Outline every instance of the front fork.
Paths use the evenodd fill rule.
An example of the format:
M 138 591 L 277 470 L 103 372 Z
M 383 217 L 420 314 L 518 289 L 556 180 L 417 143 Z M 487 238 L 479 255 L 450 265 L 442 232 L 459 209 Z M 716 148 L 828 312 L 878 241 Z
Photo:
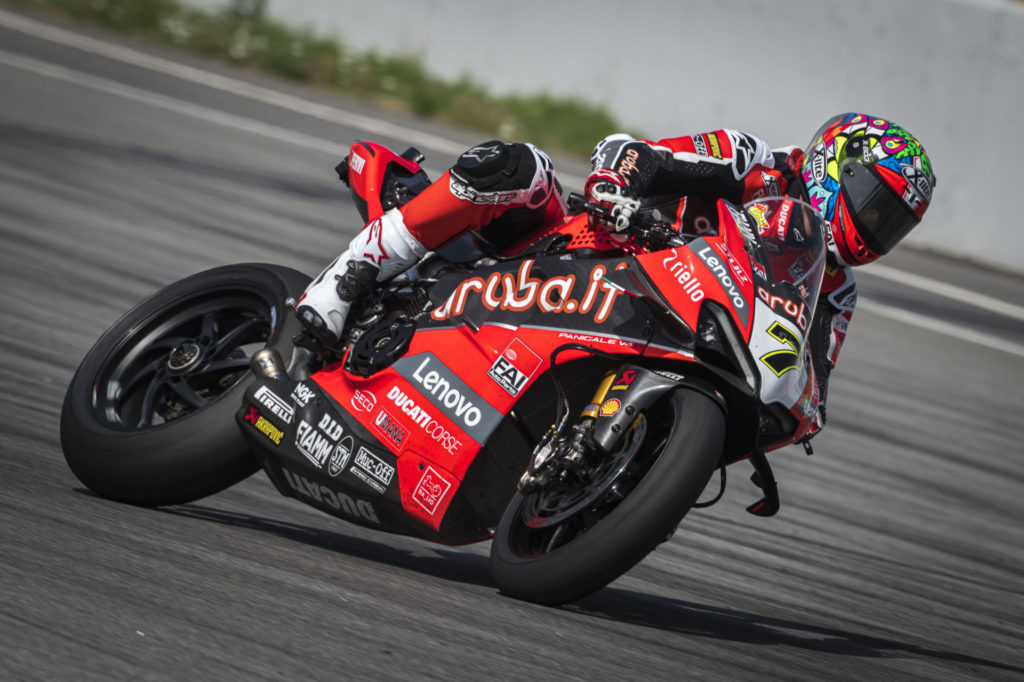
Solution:
M 518 482 L 518 490 L 525 495 L 546 486 L 558 478 L 564 478 L 571 473 L 585 475 L 584 454 L 588 439 L 587 437 L 599 415 L 605 397 L 617 376 L 617 370 L 606 373 L 589 404 L 582 411 L 579 418 L 567 433 L 563 434 L 558 424 L 553 424 L 547 431 L 534 451 L 531 463 Z
M 518 488 L 525 495 L 558 480 L 564 480 L 571 475 L 585 479 L 587 473 L 585 454 L 594 452 L 606 455 L 615 448 L 619 441 L 641 414 L 667 392 L 684 385 L 709 393 L 718 401 L 723 401 L 718 392 L 701 382 L 676 373 L 625 364 L 607 373 L 598 386 L 591 401 L 584 407 L 578 420 L 567 430 L 564 425 L 553 425 L 543 437 L 534 451 L 531 464 L 519 481 Z

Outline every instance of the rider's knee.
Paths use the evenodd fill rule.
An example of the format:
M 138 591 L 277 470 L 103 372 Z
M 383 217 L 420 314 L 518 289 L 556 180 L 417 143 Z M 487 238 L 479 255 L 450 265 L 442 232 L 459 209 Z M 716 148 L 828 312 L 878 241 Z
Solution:
M 451 169 L 451 174 L 459 186 L 453 185 L 453 192 L 466 194 L 462 197 L 480 203 L 511 204 L 517 203 L 533 208 L 545 204 L 557 187 L 550 158 L 542 151 L 532 145 L 520 143 L 505 143 L 495 139 L 473 147 L 462 154 Z

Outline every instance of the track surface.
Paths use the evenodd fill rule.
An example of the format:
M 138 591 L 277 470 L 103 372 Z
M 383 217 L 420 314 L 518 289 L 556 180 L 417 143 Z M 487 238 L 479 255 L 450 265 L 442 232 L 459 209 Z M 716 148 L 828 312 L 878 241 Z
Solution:
M 278 495 L 262 475 L 196 504 L 155 511 L 102 501 L 82 488 L 64 464 L 57 435 L 61 399 L 74 367 L 97 336 L 142 295 L 192 272 L 233 261 L 273 261 L 315 272 L 359 227 L 357 214 L 331 171 L 340 146 L 367 133 L 0 27 L 0 287 L 0 429 L 0 677 L 7 679 L 483 679 L 1024 679 L 1024 530 L 1024 469 L 1019 412 L 1024 403 L 1023 321 L 863 273 L 863 300 L 832 386 L 830 423 L 810 459 L 794 448 L 775 456 L 784 509 L 774 520 L 755 519 L 742 509 L 757 496 L 742 467 L 731 469 L 729 492 L 719 506 L 691 515 L 674 538 L 615 584 L 568 608 L 542 608 L 501 597 L 489 578 L 485 545 L 449 549 L 352 527 Z M 1010 302 L 1024 293 L 1022 280 L 908 252 L 893 254 L 885 263 Z M 396 116 L 263 80 L 262 85 L 404 126 Z M 432 170 L 447 167 L 455 154 L 423 145 Z M 925 315 L 914 326 L 893 318 L 893 310 Z M 475 136 L 434 129 L 463 145 Z M 309 137 L 276 140 L 278 128 Z M 374 134 L 372 138 L 399 146 L 404 140 Z M 302 145 L 320 138 L 326 153 Z M 934 317 L 946 333 L 924 328 Z

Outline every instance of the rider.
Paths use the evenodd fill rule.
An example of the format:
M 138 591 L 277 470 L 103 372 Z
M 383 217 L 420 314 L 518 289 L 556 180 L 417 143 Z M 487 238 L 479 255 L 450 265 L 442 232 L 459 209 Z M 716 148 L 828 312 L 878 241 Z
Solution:
M 684 231 L 697 234 L 713 229 L 718 198 L 741 204 L 767 196 L 787 195 L 809 202 L 826 222 L 829 254 L 828 266 L 808 338 L 820 393 L 820 409 L 815 432 L 823 426 L 827 381 L 843 343 L 856 301 L 856 287 L 851 267 L 869 263 L 887 253 L 919 222 L 929 204 L 935 181 L 929 158 L 915 137 L 890 121 L 859 113 L 847 113 L 830 118 L 815 134 L 806 150 L 793 146 L 774 149 L 752 135 L 728 129 L 652 142 L 617 133 L 599 142 L 591 158 L 592 172 L 585 183 L 585 199 L 604 208 L 609 218 L 591 220 L 621 239 L 643 196 L 682 195 L 676 217 Z M 364 227 L 347 248 L 308 288 L 296 306 L 299 318 L 312 333 L 327 344 L 338 341 L 351 303 L 413 264 L 425 254 L 474 229 L 499 249 L 565 217 L 566 205 L 549 156 L 531 144 L 490 141 L 465 151 L 450 170 L 401 208 L 392 209 Z

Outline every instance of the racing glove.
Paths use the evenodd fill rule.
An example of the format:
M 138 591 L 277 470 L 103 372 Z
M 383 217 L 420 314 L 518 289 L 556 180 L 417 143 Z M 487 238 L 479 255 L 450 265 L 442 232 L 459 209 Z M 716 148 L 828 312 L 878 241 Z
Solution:
M 601 212 L 589 214 L 592 222 L 620 232 L 627 228 L 640 207 L 639 198 L 630 188 L 625 178 L 620 174 L 608 169 L 600 169 L 593 172 L 586 181 L 584 192 L 587 202 L 598 206 Z

